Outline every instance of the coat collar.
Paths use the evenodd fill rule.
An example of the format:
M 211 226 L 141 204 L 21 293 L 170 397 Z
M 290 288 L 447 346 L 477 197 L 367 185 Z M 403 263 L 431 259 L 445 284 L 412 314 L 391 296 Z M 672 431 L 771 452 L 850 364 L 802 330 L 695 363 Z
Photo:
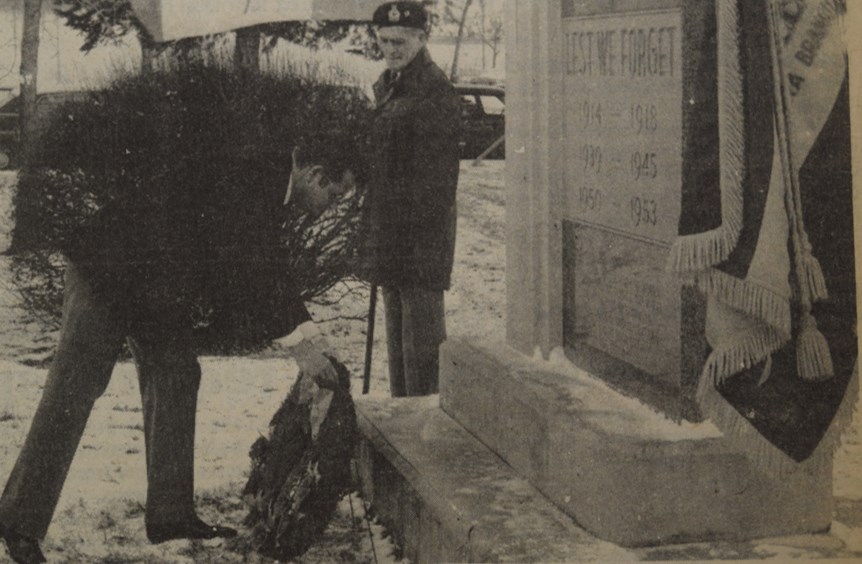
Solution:
M 383 106 L 394 94 L 413 89 L 419 85 L 419 78 L 425 68 L 433 64 L 429 53 L 426 47 L 422 47 L 412 61 L 399 72 L 395 73 L 389 69 L 385 70 L 373 87 L 377 108 Z

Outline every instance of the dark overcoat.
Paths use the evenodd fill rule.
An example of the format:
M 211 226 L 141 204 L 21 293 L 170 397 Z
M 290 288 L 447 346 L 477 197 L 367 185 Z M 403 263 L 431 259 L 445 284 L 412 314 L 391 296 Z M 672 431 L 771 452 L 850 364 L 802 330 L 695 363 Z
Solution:
M 396 77 L 391 70 L 386 70 L 374 86 L 377 109 L 369 137 L 370 156 L 367 200 L 364 211 L 364 275 L 370 281 L 381 285 L 445 290 L 449 287 L 453 263 L 456 225 L 456 192 L 459 168 L 459 146 L 460 112 L 459 99 L 452 85 L 424 48 Z

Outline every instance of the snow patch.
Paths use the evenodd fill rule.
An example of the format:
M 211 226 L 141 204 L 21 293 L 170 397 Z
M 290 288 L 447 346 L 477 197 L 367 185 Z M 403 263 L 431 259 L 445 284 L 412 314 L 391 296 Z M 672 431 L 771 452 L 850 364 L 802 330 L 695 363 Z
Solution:
M 17 183 L 17 171 L 5 170 L 7 171 L 0 171 L 0 253 L 5 252 L 8 248 L 11 242 L 12 222 L 12 201 Z
M 598 416 L 592 419 L 606 427 L 611 426 L 613 431 L 640 437 L 672 441 L 693 440 L 722 437 L 722 432 L 711 422 L 694 423 L 685 421 L 677 422 L 671 419 L 635 398 L 624 396 L 599 379 L 573 364 L 566 356 L 562 348 L 557 347 L 550 352 L 548 359 L 544 359 L 540 349 L 535 350 L 531 361 L 539 370 L 561 374 L 568 377 L 568 395 L 576 403 L 587 407 L 587 416 L 594 414 Z

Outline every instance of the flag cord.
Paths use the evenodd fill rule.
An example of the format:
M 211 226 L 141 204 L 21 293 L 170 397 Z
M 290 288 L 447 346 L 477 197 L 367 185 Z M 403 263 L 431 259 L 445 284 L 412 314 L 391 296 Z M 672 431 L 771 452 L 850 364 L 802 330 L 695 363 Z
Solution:
M 797 340 L 798 375 L 807 380 L 823 380 L 834 376 L 834 370 L 827 342 L 817 328 L 812 312 L 813 302 L 826 298 L 826 289 L 821 268 L 813 254 L 803 222 L 803 214 L 798 172 L 791 147 L 791 127 L 787 97 L 780 31 L 780 7 L 775 0 L 766 0 L 769 17 L 769 31 L 775 99 L 775 122 L 785 188 L 785 198 L 793 250 L 796 284 L 799 295 L 801 312 Z

